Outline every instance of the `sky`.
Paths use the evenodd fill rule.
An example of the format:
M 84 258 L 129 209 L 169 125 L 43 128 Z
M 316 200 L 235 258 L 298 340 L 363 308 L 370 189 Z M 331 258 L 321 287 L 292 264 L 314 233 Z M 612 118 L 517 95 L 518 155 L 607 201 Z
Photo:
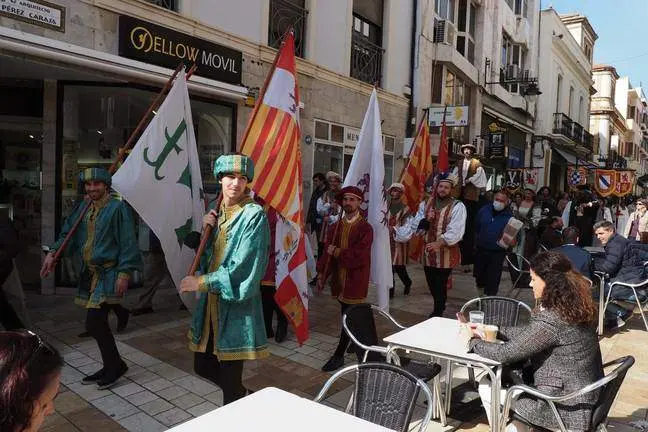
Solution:
M 594 64 L 605 64 L 614 66 L 621 77 L 628 76 L 633 87 L 637 87 L 641 84 L 644 89 L 648 89 L 648 46 L 645 42 L 648 34 L 648 0 L 541 0 L 541 8 L 545 9 L 551 6 L 560 14 L 577 12 L 587 17 L 598 36 L 594 50 Z

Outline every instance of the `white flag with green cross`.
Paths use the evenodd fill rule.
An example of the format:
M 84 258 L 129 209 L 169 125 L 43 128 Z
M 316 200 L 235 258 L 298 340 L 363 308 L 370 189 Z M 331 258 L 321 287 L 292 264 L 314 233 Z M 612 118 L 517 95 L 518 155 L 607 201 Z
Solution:
M 183 241 L 187 234 L 193 231 L 201 231 L 204 208 L 204 195 L 185 72 L 180 72 L 177 77 L 172 88 L 150 123 L 122 165 L 112 178 L 112 186 L 134 209 L 159 238 L 170 274 L 178 289 L 182 278 L 186 276 L 195 254 Z

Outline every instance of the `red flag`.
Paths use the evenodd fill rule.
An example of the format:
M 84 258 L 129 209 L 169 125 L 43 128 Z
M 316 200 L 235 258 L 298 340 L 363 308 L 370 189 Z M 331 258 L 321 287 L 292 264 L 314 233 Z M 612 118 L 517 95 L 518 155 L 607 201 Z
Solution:
M 441 127 L 441 134 L 440 143 L 437 162 L 437 173 L 445 173 L 449 172 L 448 146 L 447 137 L 446 116 L 447 106 L 444 112 L 443 119 Z
M 408 207 L 409 211 L 414 213 L 417 211 L 419 203 L 424 199 L 424 192 L 425 182 L 432 173 L 433 168 L 431 154 L 429 132 L 428 117 L 426 114 L 421 120 L 412 148 L 407 165 L 403 171 L 400 181 L 405 187 L 405 191 L 402 198 L 403 204 Z
M 275 281 L 277 288 L 275 299 L 293 325 L 299 343 L 303 343 L 308 337 L 308 280 L 306 268 L 306 250 L 303 229 L 302 181 L 299 112 L 299 98 L 294 51 L 294 34 L 289 32 L 282 44 L 253 112 L 244 136 L 240 151 L 253 159 L 255 166 L 255 176 L 251 189 L 282 216 L 277 222 L 274 247 L 277 254 Z

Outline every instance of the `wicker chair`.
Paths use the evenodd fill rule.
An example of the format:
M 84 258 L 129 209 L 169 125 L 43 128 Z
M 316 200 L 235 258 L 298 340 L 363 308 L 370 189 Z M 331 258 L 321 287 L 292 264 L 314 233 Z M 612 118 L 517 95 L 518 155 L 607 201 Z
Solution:
M 505 297 L 495 296 L 472 299 L 464 304 L 459 312 L 463 314 L 468 311 L 473 310 L 479 310 L 484 312 L 484 324 L 490 325 L 505 326 L 518 326 L 522 311 L 530 317 L 532 310 L 526 303 L 518 300 Z M 452 381 L 454 366 L 453 362 L 449 360 L 446 378 L 446 393 L 445 405 L 446 413 L 449 415 L 452 391 Z M 468 367 L 469 382 L 474 383 L 475 381 L 473 367 Z
M 389 353 L 387 347 L 379 345 L 379 339 L 375 323 L 374 314 L 378 315 L 394 327 L 401 330 L 406 328 L 388 313 L 373 304 L 361 303 L 349 307 L 342 316 L 342 324 L 345 331 L 357 349 L 364 351 L 361 363 L 380 361 Z M 439 414 L 442 425 L 446 426 L 446 419 L 441 400 L 440 381 L 438 377 L 442 367 L 437 363 L 416 361 L 406 358 L 401 358 L 392 352 L 391 357 L 396 365 L 400 366 L 422 381 L 427 382 L 434 379 L 433 385 L 435 405 L 434 415 Z
M 633 356 L 626 356 L 603 365 L 604 368 L 616 366 L 611 372 L 595 382 L 579 390 L 566 395 L 552 396 L 541 393 L 535 388 L 523 385 L 516 385 L 509 388 L 504 399 L 503 412 L 499 429 L 504 432 L 510 417 L 529 425 L 536 430 L 547 431 L 547 429 L 531 424 L 525 419 L 513 414 L 511 417 L 510 412 L 515 400 L 522 394 L 527 394 L 535 398 L 544 400 L 550 407 L 562 432 L 566 432 L 567 429 L 557 409 L 556 405 L 600 388 L 601 390 L 597 402 L 593 408 L 590 430 L 595 431 L 600 429 L 607 431 L 605 424 L 612 405 L 630 367 L 634 364 L 635 360 Z
M 346 412 L 368 421 L 396 431 L 407 432 L 409 427 L 419 393 L 423 392 L 427 399 L 427 410 L 420 424 L 419 431 L 425 431 L 432 415 L 432 394 L 424 382 L 399 366 L 385 363 L 360 363 L 343 368 L 330 377 L 314 400 L 318 403 L 322 401 L 332 384 L 344 375 L 355 372 L 354 390 L 346 410 Z

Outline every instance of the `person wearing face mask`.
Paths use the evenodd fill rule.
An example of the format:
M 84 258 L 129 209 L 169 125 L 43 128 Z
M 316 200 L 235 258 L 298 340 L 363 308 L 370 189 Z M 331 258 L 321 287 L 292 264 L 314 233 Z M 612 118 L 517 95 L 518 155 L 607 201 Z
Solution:
M 481 207 L 475 219 L 476 244 L 475 265 L 474 274 L 479 295 L 493 296 L 497 294 L 500 282 L 503 262 L 507 251 L 498 244 L 506 226 L 512 216 L 508 206 L 509 198 L 505 189 L 495 192 L 493 204 Z
M 648 201 L 641 199 L 636 203 L 636 209 L 629 217 L 623 231 L 623 236 L 630 240 L 637 241 L 641 241 L 641 237 L 643 233 L 648 233 Z

